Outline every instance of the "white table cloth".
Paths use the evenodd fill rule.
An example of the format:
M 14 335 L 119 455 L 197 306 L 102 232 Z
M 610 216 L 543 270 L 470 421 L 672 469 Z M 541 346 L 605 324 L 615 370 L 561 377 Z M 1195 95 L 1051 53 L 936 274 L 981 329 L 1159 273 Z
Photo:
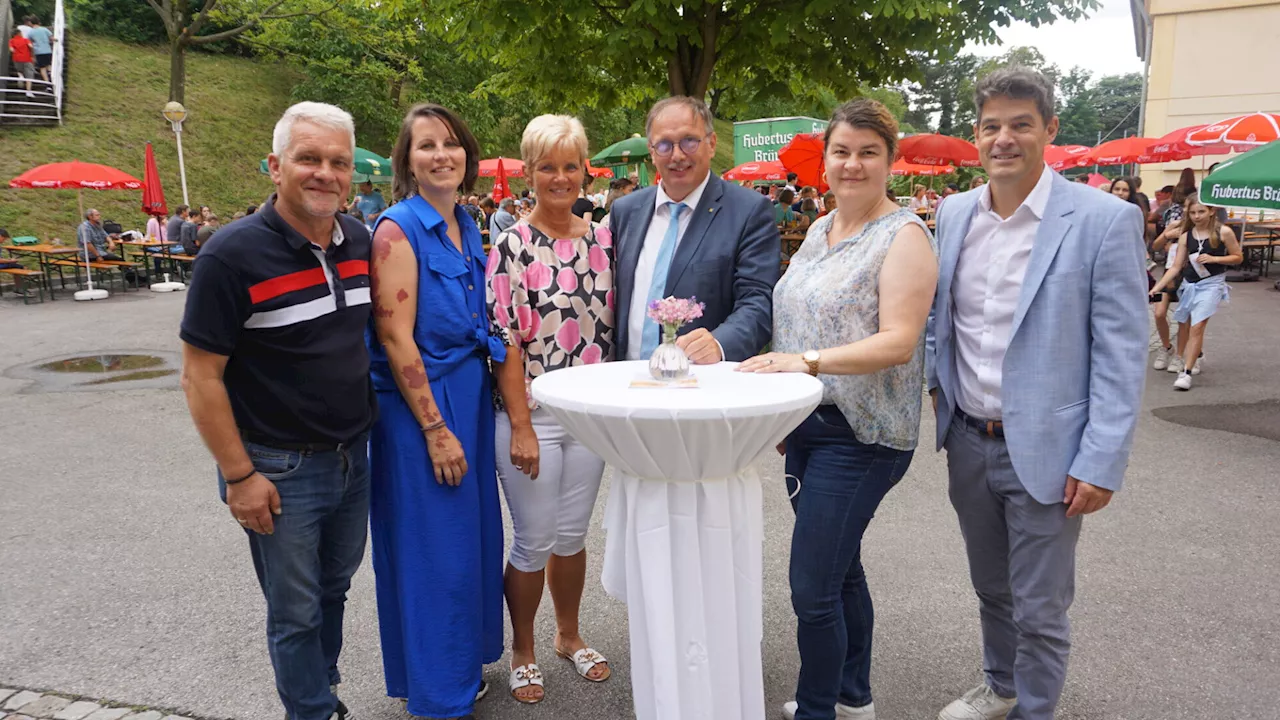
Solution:
M 753 375 L 734 372 L 735 363 L 695 367 L 699 388 L 630 388 L 631 380 L 647 377 L 647 362 L 620 362 L 562 369 L 537 378 L 532 385 L 533 398 L 556 417 L 570 433 L 616 469 L 604 521 L 607 536 L 602 579 L 606 592 L 628 604 L 634 700 L 637 720 L 763 720 L 765 716 L 761 654 L 762 630 L 762 486 L 752 463 L 764 452 L 771 451 L 821 402 L 822 384 L 804 374 Z

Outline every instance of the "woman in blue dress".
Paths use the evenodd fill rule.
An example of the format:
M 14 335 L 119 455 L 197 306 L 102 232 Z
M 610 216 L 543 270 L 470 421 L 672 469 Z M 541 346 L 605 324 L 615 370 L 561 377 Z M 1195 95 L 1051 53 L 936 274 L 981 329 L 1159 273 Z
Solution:
M 495 469 L 494 420 L 488 360 L 503 361 L 506 347 L 488 334 L 482 240 L 475 222 L 454 201 L 459 188 L 469 191 L 478 174 L 479 147 L 463 120 L 439 105 L 421 104 L 408 111 L 393 153 L 394 195 L 398 202 L 380 216 L 374 232 L 371 274 L 374 312 L 369 335 L 372 376 L 381 414 L 371 433 L 371 532 L 387 695 L 406 699 L 408 712 L 418 717 L 449 718 L 467 716 L 483 692 L 482 665 L 497 661 L 503 653 L 503 533 Z

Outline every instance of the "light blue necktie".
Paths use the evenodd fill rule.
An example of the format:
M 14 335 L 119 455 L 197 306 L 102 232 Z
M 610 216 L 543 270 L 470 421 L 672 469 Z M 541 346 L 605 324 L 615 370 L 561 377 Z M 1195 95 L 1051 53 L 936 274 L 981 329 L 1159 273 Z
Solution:
M 682 202 L 668 202 L 667 206 L 670 210 L 670 221 L 656 260 L 651 283 L 645 303 L 646 313 L 648 307 L 653 301 L 663 299 L 670 266 L 679 234 L 679 220 L 681 213 L 688 207 Z M 646 315 L 643 327 L 640 359 L 645 360 L 649 359 L 659 343 L 660 331 L 659 325 Z

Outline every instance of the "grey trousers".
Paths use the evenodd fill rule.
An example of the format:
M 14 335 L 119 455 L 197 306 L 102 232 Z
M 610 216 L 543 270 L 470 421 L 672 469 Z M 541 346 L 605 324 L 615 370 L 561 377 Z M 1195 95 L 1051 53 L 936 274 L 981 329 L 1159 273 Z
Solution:
M 1000 697 L 1017 697 L 1018 703 L 1008 716 L 1008 720 L 1051 720 L 1064 685 L 1070 644 L 1067 612 L 1074 596 L 1075 554 L 1082 516 L 1067 519 L 1065 504 L 1044 505 L 1031 498 L 1016 475 L 1004 440 L 991 438 L 957 420 L 952 423 L 945 445 L 949 470 L 949 493 L 966 546 L 972 583 L 978 595 L 984 647 L 984 669 L 987 683 Z

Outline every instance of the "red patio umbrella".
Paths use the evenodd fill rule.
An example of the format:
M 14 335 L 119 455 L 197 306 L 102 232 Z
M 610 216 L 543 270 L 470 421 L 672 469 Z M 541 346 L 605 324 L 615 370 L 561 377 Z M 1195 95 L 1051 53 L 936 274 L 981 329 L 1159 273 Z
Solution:
M 1191 156 L 1188 151 L 1172 148 L 1165 152 L 1150 153 L 1149 148 L 1155 143 L 1154 139 L 1141 137 L 1127 137 L 1109 141 L 1099 145 L 1086 155 L 1082 166 L 1095 165 L 1119 165 L 1135 163 L 1140 164 L 1160 163 L 1187 159 Z
M 1059 146 L 1051 144 L 1045 147 L 1044 160 L 1054 171 L 1061 171 L 1066 169 L 1083 167 L 1087 165 L 1086 158 L 1092 148 L 1081 145 L 1073 145 Z
M 56 163 L 39 166 L 28 171 L 10 181 L 9 186 L 13 188 L 86 189 L 142 189 L 143 182 L 134 177 L 109 166 L 74 161 L 62 163 Z
M 167 207 L 153 151 L 152 144 L 147 142 L 145 152 L 144 183 L 142 205 L 143 212 L 149 215 L 163 218 L 168 214 Z
M 891 174 L 897 176 L 934 176 L 955 173 L 955 167 L 948 165 L 933 166 L 931 165 L 921 165 L 909 163 L 904 160 L 898 160 L 893 165 L 891 169 Z
M 594 178 L 613 178 L 614 176 L 612 169 L 604 167 L 594 167 L 588 162 L 586 166 L 586 169 L 590 176 Z
M 1157 139 L 1147 149 L 1147 154 L 1152 155 L 1187 153 L 1191 156 L 1214 155 L 1228 154 L 1233 150 L 1232 146 L 1223 144 L 1198 146 L 1189 145 L 1186 141 L 1188 135 L 1203 129 L 1206 125 L 1192 125 L 1175 130 Z
M 1280 139 L 1280 114 L 1259 112 L 1225 119 L 1205 126 L 1188 134 L 1185 141 L 1188 145 L 1201 146 L 1221 144 L 1241 146 L 1251 149 Z
M 524 175 L 524 166 L 523 162 L 517 159 L 500 157 L 495 159 L 489 159 L 480 161 L 479 166 L 479 176 L 486 177 L 492 177 L 498 174 L 499 168 L 505 168 L 505 177 L 518 177 Z
M 723 178 L 731 181 L 786 180 L 787 170 L 780 161 L 760 161 L 744 163 L 735 167 L 724 173 Z
M 935 166 L 948 164 L 963 167 L 977 167 L 981 165 L 977 147 L 971 143 L 960 138 L 935 134 L 920 134 L 903 138 L 899 143 L 898 158 L 913 164 Z
M 799 185 L 817 187 L 820 193 L 824 193 L 829 187 L 825 180 L 824 147 L 823 133 L 801 133 L 795 135 L 788 144 L 779 151 L 778 157 L 786 171 L 796 173 Z
M 504 158 L 498 158 L 493 173 L 496 177 L 492 194 L 494 203 L 498 204 L 506 197 L 511 195 L 507 179 L 509 175 L 504 166 Z M 488 161 L 482 161 L 481 165 Z
M 1112 182 L 1111 179 L 1098 173 L 1090 173 L 1087 177 L 1087 183 L 1090 187 L 1097 188 Z

